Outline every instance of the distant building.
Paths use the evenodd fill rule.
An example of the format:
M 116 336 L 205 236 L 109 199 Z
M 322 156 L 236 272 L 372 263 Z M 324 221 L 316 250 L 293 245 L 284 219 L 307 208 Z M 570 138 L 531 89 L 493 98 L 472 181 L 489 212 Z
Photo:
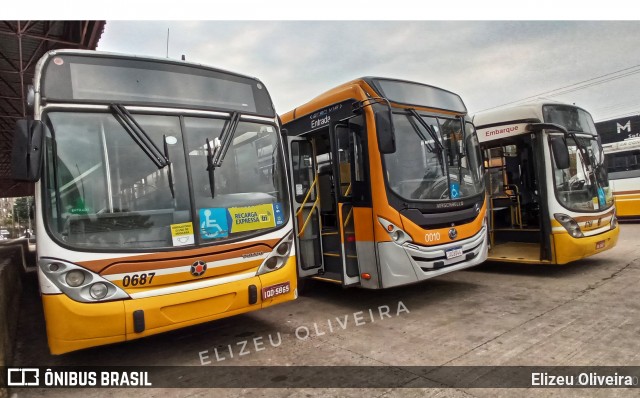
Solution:
M 618 142 L 633 138 L 640 138 L 640 115 L 637 115 L 620 118 L 595 123 L 598 133 L 601 137 L 603 144 Z

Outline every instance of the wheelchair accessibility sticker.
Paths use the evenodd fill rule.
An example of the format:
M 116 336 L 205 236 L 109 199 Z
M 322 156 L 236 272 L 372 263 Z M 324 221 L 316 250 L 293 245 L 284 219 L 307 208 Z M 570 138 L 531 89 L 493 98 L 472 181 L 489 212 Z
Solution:
M 202 239 L 211 239 L 227 237 L 229 233 L 227 214 L 227 209 L 223 208 L 207 208 L 199 210 L 200 230 Z
M 459 182 L 451 182 L 450 185 L 450 191 L 451 199 L 455 199 L 459 197 L 460 197 L 460 186 Z

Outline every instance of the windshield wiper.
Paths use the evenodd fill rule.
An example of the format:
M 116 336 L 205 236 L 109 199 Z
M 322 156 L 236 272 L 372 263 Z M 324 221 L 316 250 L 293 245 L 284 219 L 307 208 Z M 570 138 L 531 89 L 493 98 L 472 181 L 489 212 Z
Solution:
M 437 146 L 434 148 L 430 146 L 426 138 L 415 124 L 415 122 L 412 122 L 410 118 L 409 119 L 410 122 L 415 131 L 423 141 L 429 150 L 429 151 L 437 153 L 437 158 L 441 168 L 443 176 L 445 173 L 445 161 L 443 158 L 444 151 L 444 147 L 440 141 L 439 141 L 435 132 L 422 118 L 414 109 L 409 109 L 410 114 L 416 118 L 420 124 L 429 134 L 431 138 Z
M 461 187 L 463 182 L 462 169 L 462 158 L 464 157 L 465 143 L 464 136 L 465 138 L 465 126 L 464 117 L 460 115 L 460 135 L 461 139 L 459 140 L 453 133 L 454 138 L 454 143 L 456 146 L 456 153 L 458 157 L 457 161 L 457 165 L 459 173 L 459 183 Z M 469 162 L 467 162 L 467 166 L 469 167 Z M 459 141 L 460 145 L 457 145 Z
M 211 197 L 214 198 L 215 194 L 214 167 L 212 161 L 213 158 L 211 148 L 211 144 L 209 138 L 206 138 L 205 143 L 207 150 L 206 158 L 207 164 L 206 171 L 207 169 L 208 174 L 210 187 Z
M 232 142 L 235 131 L 239 122 L 240 116 L 238 112 L 233 112 L 230 121 L 226 124 L 221 133 L 219 137 L 220 142 L 220 146 L 216 149 L 213 155 L 212 163 L 213 167 L 220 167 Z
M 167 172 L 169 186 L 172 196 L 173 199 L 175 199 L 175 195 L 174 188 L 172 173 L 171 162 L 169 157 L 168 144 L 166 140 L 166 135 L 163 134 L 164 156 L 168 163 L 167 165 L 167 169 L 168 173 Z
M 596 176 L 594 167 L 592 163 L 592 158 L 588 151 L 583 144 L 576 135 L 574 131 L 568 131 L 568 136 L 573 139 L 576 144 L 582 160 L 581 164 L 583 171 L 588 179 L 596 188 L 600 188 L 600 185 Z
M 111 104 L 110 109 L 114 116 L 133 140 L 159 169 L 166 167 L 170 163 L 165 154 L 163 154 L 129 112 L 125 107 L 119 104 Z
M 233 112 L 228 123 L 226 123 L 221 132 L 219 137 L 214 141 L 215 147 L 213 154 L 211 151 L 211 144 L 208 138 L 206 139 L 207 155 L 207 169 L 209 176 L 210 189 L 212 198 L 215 196 L 214 172 L 216 167 L 220 167 L 233 140 L 234 134 L 240 119 L 240 114 L 237 112 Z
M 414 130 L 415 133 L 419 136 L 420 140 L 424 142 L 428 149 L 432 152 L 435 150 L 431 145 L 427 139 L 413 120 L 414 119 L 409 118 L 409 121 Z
M 442 144 L 439 140 L 435 132 L 431 128 L 422 118 L 417 112 L 415 109 L 408 109 L 408 110 L 418 121 L 425 129 L 437 145 L 439 150 L 442 151 L 444 150 L 444 146 Z

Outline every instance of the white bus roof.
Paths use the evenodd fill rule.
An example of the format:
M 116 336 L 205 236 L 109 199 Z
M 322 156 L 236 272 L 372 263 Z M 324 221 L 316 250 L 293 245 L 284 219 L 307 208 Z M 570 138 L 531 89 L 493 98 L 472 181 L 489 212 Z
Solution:
M 478 138 L 481 143 L 522 134 L 529 133 L 527 126 L 533 123 L 542 123 L 544 118 L 542 109 L 544 105 L 564 105 L 573 107 L 584 110 L 584 109 L 571 104 L 549 100 L 537 100 L 525 104 L 502 108 L 475 114 L 473 118 L 473 122 L 477 130 Z

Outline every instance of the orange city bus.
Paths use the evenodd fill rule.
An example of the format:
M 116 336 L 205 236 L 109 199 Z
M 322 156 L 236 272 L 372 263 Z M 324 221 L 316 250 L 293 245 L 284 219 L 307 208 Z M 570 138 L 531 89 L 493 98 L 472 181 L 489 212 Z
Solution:
M 478 131 L 478 137 L 485 156 L 487 175 L 488 218 L 490 247 L 488 259 L 493 261 L 540 264 L 565 264 L 615 247 L 619 232 L 612 193 L 606 170 L 603 151 L 591 116 L 586 110 L 572 105 L 547 101 L 535 101 L 528 104 L 479 113 L 473 119 Z
M 487 258 L 483 170 L 477 137 L 463 101 L 457 94 L 435 87 L 413 82 L 385 78 L 365 77 L 339 86 L 281 116 L 288 139 L 288 151 L 300 282 L 306 277 L 370 289 L 380 289 L 412 283 L 479 264 Z
M 17 122 L 13 155 L 14 178 L 36 183 L 36 204 L 38 273 L 50 352 L 56 354 L 138 338 L 270 306 L 297 298 L 296 263 L 284 151 L 277 116 L 266 87 L 257 79 L 200 65 L 170 60 L 87 51 L 49 51 L 37 64 L 30 104 L 34 118 Z

